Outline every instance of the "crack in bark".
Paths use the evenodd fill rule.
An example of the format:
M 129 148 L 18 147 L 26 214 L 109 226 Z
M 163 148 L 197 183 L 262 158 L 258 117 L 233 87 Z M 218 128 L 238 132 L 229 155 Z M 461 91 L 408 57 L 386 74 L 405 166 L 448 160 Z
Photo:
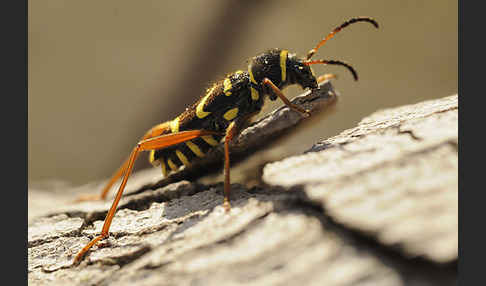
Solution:
M 293 191 L 301 193 L 299 196 L 285 202 L 280 209 L 274 211 L 277 212 L 296 211 L 315 218 L 319 220 L 323 229 L 330 231 L 336 234 L 344 241 L 352 245 L 360 245 L 360 249 L 370 252 L 381 260 L 384 264 L 389 266 L 399 272 L 406 285 L 412 284 L 417 285 L 455 285 L 454 281 L 457 276 L 457 260 L 447 263 L 435 263 L 422 257 L 409 258 L 404 256 L 399 247 L 380 244 L 376 238 L 361 231 L 356 230 L 339 223 L 326 213 L 325 207 L 309 198 L 302 187 L 294 187 Z
M 62 237 L 77 237 L 81 236 L 81 226 L 80 228 L 64 234 L 50 236 L 46 238 L 36 239 L 37 240 L 28 241 L 27 247 L 30 248 L 39 246 L 44 244 L 47 243 L 53 242 L 53 241 Z
M 338 135 L 334 137 L 324 140 L 315 144 L 308 150 L 303 153 L 305 153 L 322 151 L 323 150 L 335 148 L 340 148 L 350 143 L 355 142 L 354 138 L 360 139 L 369 135 L 373 135 L 384 131 L 390 129 L 396 129 L 398 130 L 397 134 L 407 134 L 413 139 L 419 141 L 424 139 L 414 134 L 413 130 L 401 130 L 402 124 L 406 122 L 411 119 L 405 119 L 393 124 L 388 126 L 376 128 L 372 130 L 366 130 L 366 133 L 360 134 L 352 134 L 353 132 L 357 132 L 368 125 L 368 123 L 361 123 L 356 127 L 347 130 L 349 134 L 342 135 Z M 459 109 L 455 106 L 442 110 L 438 110 L 431 113 L 416 117 L 412 118 L 416 120 L 430 117 L 434 115 L 451 111 Z M 332 142 L 332 140 L 343 137 L 348 137 L 349 139 L 343 142 L 337 142 L 339 143 Z
M 417 141 L 419 141 L 423 140 L 423 139 L 419 137 L 414 134 L 413 130 L 401 130 L 399 127 L 398 134 L 406 134 L 408 135 L 413 139 Z
M 317 143 L 313 145 L 310 149 L 305 151 L 303 154 L 305 154 L 313 152 L 317 152 L 329 149 L 337 148 L 341 150 L 345 151 L 351 154 L 360 154 L 360 153 L 373 151 L 376 149 L 370 149 L 355 151 L 351 151 L 345 148 L 346 145 L 356 142 L 358 140 L 352 140 L 350 139 L 346 141 L 337 143 L 333 142 L 328 142 L 334 138 L 330 138 Z M 371 131 L 365 134 L 358 134 L 348 135 L 348 137 L 353 138 L 357 138 L 359 139 L 382 132 L 386 130 L 396 130 L 396 135 L 407 135 L 411 138 L 416 141 L 423 141 L 423 138 L 418 136 L 411 130 L 403 130 L 401 129 L 403 121 L 402 122 L 389 126 Z M 457 143 L 450 141 L 444 141 L 455 145 L 457 150 Z M 423 117 L 423 118 L 434 115 L 434 113 Z M 335 138 L 340 137 L 339 136 L 333 137 Z

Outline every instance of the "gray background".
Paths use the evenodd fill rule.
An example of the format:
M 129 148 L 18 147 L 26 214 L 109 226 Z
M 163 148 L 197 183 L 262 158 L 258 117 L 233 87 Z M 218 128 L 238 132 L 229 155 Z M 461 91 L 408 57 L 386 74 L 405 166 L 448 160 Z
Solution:
M 341 32 L 318 51 L 314 58 L 338 59 L 351 63 L 359 73 L 360 81 L 354 82 L 350 74 L 342 67 L 314 66 L 317 74 L 333 72 L 340 77 L 333 83 L 342 96 L 337 109 L 330 117 L 294 134 L 285 141 L 285 153 L 294 154 L 307 150 L 318 140 L 332 136 L 355 125 L 363 117 L 379 109 L 438 98 L 457 93 L 458 64 L 458 1 L 393 0 L 367 1 L 143 1 L 79 1 L 48 0 L 29 1 L 28 102 L 28 183 L 54 179 L 62 179 L 77 185 L 105 178 L 112 174 L 146 130 L 157 123 L 171 119 L 199 97 L 210 83 L 237 69 L 245 69 L 247 59 L 269 48 L 286 48 L 302 56 L 337 25 L 354 16 L 372 16 L 381 24 L 379 31 L 365 23 L 356 24 Z M 297 87 L 290 87 L 284 92 L 291 97 L 301 92 Z M 144 155 L 136 165 L 140 168 L 150 167 Z

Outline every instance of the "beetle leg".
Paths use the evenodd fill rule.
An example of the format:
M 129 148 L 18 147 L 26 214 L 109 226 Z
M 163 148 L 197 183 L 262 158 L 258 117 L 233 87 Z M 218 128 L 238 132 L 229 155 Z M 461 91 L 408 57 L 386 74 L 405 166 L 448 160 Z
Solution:
M 227 127 L 226 132 L 224 146 L 225 163 L 224 166 L 224 199 L 223 206 L 225 210 L 225 211 L 229 211 L 231 207 L 230 202 L 229 196 L 230 194 L 230 165 L 229 148 L 229 144 L 236 134 L 238 130 L 237 129 L 235 121 L 234 121 Z
M 273 91 L 284 103 L 286 105 L 291 109 L 307 116 L 310 116 L 310 111 L 302 108 L 301 107 L 290 102 L 282 92 L 270 79 L 266 78 L 264 78 L 262 82 L 265 86 L 266 85 L 272 89 Z
M 108 236 L 111 223 L 122 195 L 134 163 L 139 154 L 140 151 L 158 150 L 194 139 L 206 135 L 215 135 L 220 133 L 212 131 L 200 130 L 194 130 L 190 131 L 185 131 L 157 136 L 140 141 L 131 153 L 125 168 L 123 169 L 122 173 L 124 174 L 123 179 L 113 202 L 106 216 L 101 233 L 87 244 L 84 248 L 79 251 L 74 260 L 73 264 L 79 263 L 86 252 L 100 240 Z
M 81 194 L 74 202 L 90 201 L 97 200 L 104 200 L 108 193 L 111 188 L 118 179 L 124 175 L 124 171 L 129 163 L 129 156 L 112 176 L 101 192 L 100 194 Z M 144 136 L 139 140 L 143 140 L 155 137 L 155 136 L 159 136 L 170 129 L 168 122 L 165 122 L 160 124 L 156 125 L 146 132 Z

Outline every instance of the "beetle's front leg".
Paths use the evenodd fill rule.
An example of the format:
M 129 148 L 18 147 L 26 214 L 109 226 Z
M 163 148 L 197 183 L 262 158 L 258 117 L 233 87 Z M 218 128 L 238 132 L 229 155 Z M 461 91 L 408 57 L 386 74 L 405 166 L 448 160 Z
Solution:
M 262 84 L 263 84 L 270 88 L 284 103 L 286 105 L 291 109 L 300 113 L 307 117 L 311 115 L 309 110 L 304 109 L 301 107 L 290 102 L 287 98 L 277 86 L 269 79 L 268 78 L 264 78 L 262 82 Z

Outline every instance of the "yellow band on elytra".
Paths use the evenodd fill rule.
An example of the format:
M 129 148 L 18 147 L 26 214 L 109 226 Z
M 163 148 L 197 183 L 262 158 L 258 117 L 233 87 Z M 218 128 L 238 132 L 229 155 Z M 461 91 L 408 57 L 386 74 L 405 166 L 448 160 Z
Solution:
M 206 102 L 216 87 L 216 85 L 215 85 L 210 89 L 209 89 L 204 97 L 197 106 L 196 109 L 196 116 L 201 119 L 209 115 L 212 112 L 207 112 L 203 110 L 204 106 L 205 106 Z
M 170 124 L 171 131 L 172 133 L 176 133 L 179 132 L 179 125 L 180 121 L 179 117 L 176 117 L 174 120 L 170 121 L 169 126 Z
M 231 91 L 230 91 L 232 88 L 232 86 L 230 78 L 226 78 L 223 83 L 224 88 L 223 91 L 224 92 L 226 96 L 230 96 L 231 95 Z

